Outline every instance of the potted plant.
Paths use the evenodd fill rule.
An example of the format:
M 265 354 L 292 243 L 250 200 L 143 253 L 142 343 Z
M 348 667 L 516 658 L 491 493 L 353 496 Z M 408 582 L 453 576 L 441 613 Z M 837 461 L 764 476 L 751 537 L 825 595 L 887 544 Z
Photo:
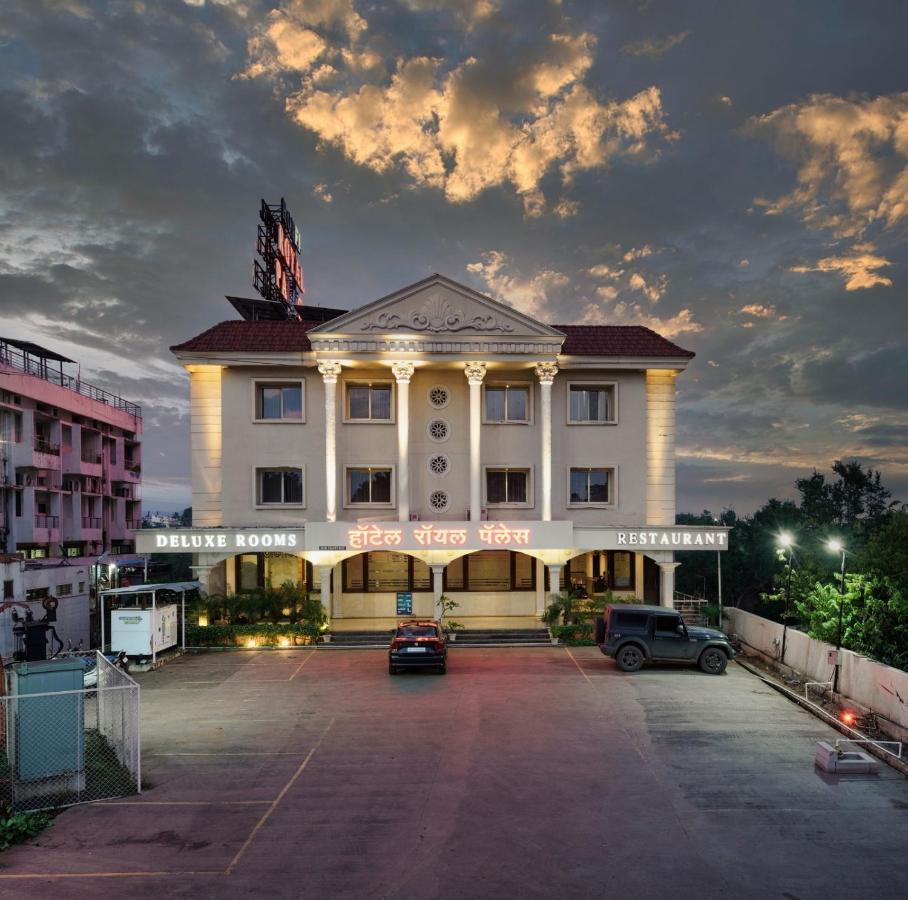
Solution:
M 462 630 L 464 627 L 461 623 L 450 621 L 445 621 L 445 616 L 460 606 L 460 604 L 443 593 L 439 599 L 440 617 L 440 624 L 451 640 L 456 640 L 456 633 L 458 629 Z

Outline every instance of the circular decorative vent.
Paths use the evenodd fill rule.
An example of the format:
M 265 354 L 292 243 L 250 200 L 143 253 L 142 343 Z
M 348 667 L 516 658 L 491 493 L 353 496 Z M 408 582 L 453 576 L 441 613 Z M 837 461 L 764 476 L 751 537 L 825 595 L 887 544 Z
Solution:
M 448 404 L 450 397 L 448 388 L 443 385 L 433 385 L 428 392 L 428 399 L 431 406 L 437 409 L 445 408 Z
M 429 438 L 436 442 L 443 442 L 447 440 L 449 436 L 449 427 L 447 422 L 442 419 L 433 419 L 428 423 L 427 430 Z
M 449 469 L 449 459 L 444 455 L 439 454 L 432 456 L 428 459 L 428 468 L 431 473 L 440 476 L 448 475 Z
M 447 492 L 440 490 L 436 490 L 431 493 L 429 497 L 429 504 L 434 512 L 442 512 L 446 510 L 448 506 L 449 500 Z

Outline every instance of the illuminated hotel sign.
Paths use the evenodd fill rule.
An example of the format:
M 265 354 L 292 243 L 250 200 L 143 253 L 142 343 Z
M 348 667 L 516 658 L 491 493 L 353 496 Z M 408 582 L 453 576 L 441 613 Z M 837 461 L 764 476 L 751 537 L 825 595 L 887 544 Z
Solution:
M 707 550 L 726 550 L 728 546 L 727 533 L 726 529 L 680 527 L 676 528 L 647 528 L 622 530 L 616 529 L 614 533 L 615 546 L 633 548 L 644 550 Z
M 503 523 L 487 523 L 478 527 L 451 527 L 429 523 L 424 523 L 411 531 L 409 536 L 421 547 L 438 548 L 450 546 L 465 546 L 468 542 L 468 536 L 487 546 L 525 546 L 530 543 L 531 527 L 511 527 Z M 374 523 L 349 529 L 347 533 L 347 543 L 350 549 L 361 550 L 401 546 L 404 536 L 403 528 L 383 528 Z
M 310 522 L 303 527 L 263 527 L 153 529 L 139 530 L 136 534 L 136 553 L 192 552 L 225 555 L 248 552 L 308 553 L 315 560 L 328 558 L 324 554 L 352 554 L 377 550 L 393 550 L 413 553 L 446 551 L 455 555 L 496 548 L 514 550 L 582 553 L 591 550 L 623 549 L 642 552 L 703 551 L 724 551 L 728 549 L 728 529 L 723 527 L 659 526 L 614 527 L 575 525 L 572 521 L 418 522 Z

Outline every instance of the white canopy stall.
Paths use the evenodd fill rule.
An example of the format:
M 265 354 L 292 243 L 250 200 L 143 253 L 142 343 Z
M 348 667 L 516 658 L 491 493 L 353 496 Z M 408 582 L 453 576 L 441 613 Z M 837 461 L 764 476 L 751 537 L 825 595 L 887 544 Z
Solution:
M 186 643 L 185 626 L 185 598 L 188 591 L 197 590 L 201 587 L 199 581 L 185 581 L 168 583 L 146 584 L 103 590 L 100 594 L 101 607 L 100 612 L 101 636 L 101 648 L 103 653 L 106 647 L 105 608 L 105 598 L 109 596 L 118 598 L 123 597 L 130 597 L 138 600 L 141 595 L 151 595 L 152 620 L 154 620 L 157 607 L 157 600 L 158 594 L 164 591 L 180 594 L 181 602 L 181 649 L 185 652 Z M 153 640 L 151 644 L 152 654 L 152 668 L 156 666 L 156 646 Z

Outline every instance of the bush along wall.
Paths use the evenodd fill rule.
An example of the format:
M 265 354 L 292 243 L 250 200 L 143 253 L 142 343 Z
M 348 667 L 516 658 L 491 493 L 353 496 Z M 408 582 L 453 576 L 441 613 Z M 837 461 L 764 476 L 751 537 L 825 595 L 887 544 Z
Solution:
M 578 623 L 580 624 L 558 625 L 554 625 L 550 626 L 550 631 L 553 637 L 558 639 L 560 643 L 572 646 L 595 646 L 593 631 L 593 625 L 590 623 Z
M 186 641 L 188 646 L 205 647 L 276 647 L 303 646 L 315 644 L 322 632 L 321 626 L 313 623 L 280 623 L 232 624 L 194 625 L 186 623 Z

